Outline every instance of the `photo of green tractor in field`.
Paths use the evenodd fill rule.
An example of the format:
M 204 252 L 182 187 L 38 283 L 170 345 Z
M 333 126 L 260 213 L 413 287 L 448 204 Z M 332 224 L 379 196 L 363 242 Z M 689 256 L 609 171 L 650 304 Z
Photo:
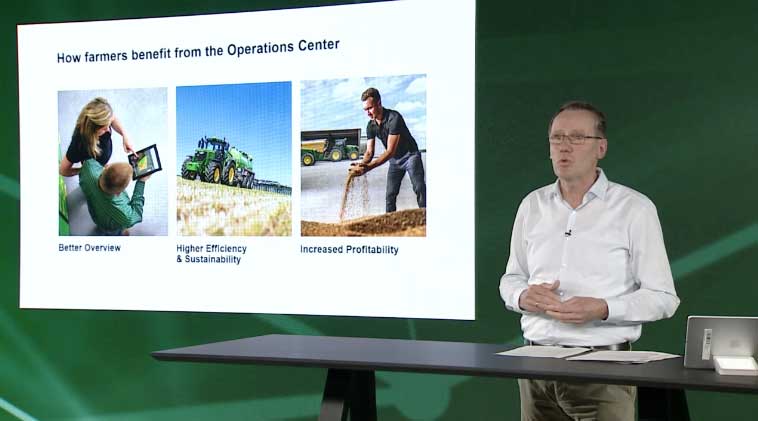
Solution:
M 181 177 L 188 180 L 194 180 L 199 176 L 200 180 L 207 183 L 221 184 L 243 188 L 261 190 L 287 194 L 291 194 L 291 188 L 272 181 L 256 179 L 252 164 L 253 158 L 247 153 L 232 146 L 224 139 L 213 137 L 204 137 L 200 139 L 193 155 L 186 156 L 181 168 Z
M 357 160 L 360 156 L 358 146 L 346 144 L 347 138 L 339 138 L 335 139 L 330 137 L 323 139 L 309 140 L 301 143 L 301 163 L 305 166 L 312 166 L 318 161 L 329 161 L 336 162 L 344 159 Z

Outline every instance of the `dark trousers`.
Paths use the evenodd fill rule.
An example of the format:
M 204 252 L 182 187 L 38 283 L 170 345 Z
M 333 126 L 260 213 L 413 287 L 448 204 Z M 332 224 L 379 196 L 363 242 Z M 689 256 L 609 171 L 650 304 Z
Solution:
M 425 173 L 420 152 L 409 152 L 399 158 L 390 158 L 387 176 L 386 197 L 386 212 L 392 212 L 396 211 L 396 201 L 404 175 L 408 173 L 416 197 L 419 208 L 426 208 L 426 194 Z

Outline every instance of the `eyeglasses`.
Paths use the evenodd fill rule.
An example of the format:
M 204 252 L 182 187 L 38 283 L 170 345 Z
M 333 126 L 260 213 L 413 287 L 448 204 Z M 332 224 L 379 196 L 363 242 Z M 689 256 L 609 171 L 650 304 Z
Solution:
M 604 139 L 604 137 L 594 136 L 588 136 L 576 134 L 567 135 L 561 134 L 557 134 L 549 136 L 548 140 L 551 145 L 561 145 L 564 141 L 568 141 L 572 145 L 583 145 L 587 139 Z

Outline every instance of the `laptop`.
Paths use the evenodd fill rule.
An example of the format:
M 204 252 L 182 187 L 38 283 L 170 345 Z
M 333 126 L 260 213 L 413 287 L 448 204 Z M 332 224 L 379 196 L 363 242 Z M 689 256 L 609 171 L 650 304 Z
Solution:
M 701 316 L 689 316 L 687 323 L 684 364 L 688 368 L 714 368 L 713 356 L 733 357 L 758 356 L 758 317 Z

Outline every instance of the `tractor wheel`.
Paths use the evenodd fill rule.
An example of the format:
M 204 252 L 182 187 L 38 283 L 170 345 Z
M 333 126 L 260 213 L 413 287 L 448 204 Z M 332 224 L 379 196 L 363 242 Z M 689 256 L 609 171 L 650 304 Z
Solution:
M 351 151 L 349 154 L 350 161 L 351 160 L 357 160 L 359 156 L 358 152 L 356 151 Z
M 221 170 L 219 165 L 220 164 L 214 161 L 210 161 L 205 171 L 205 181 L 211 183 L 217 184 L 221 179 Z
M 342 151 L 338 149 L 333 149 L 329 154 L 330 159 L 334 162 L 341 161 L 343 157 L 342 155 Z
M 230 161 L 224 168 L 222 172 L 222 183 L 233 187 L 236 183 L 236 171 L 235 166 L 233 161 Z
M 191 158 L 186 158 L 182 165 L 181 171 L 181 175 L 183 179 L 191 180 L 195 179 L 197 174 L 193 171 L 187 169 L 187 164 L 191 163 Z
M 302 164 L 305 166 L 311 166 L 315 163 L 315 159 L 312 153 L 305 153 L 301 158 Z

